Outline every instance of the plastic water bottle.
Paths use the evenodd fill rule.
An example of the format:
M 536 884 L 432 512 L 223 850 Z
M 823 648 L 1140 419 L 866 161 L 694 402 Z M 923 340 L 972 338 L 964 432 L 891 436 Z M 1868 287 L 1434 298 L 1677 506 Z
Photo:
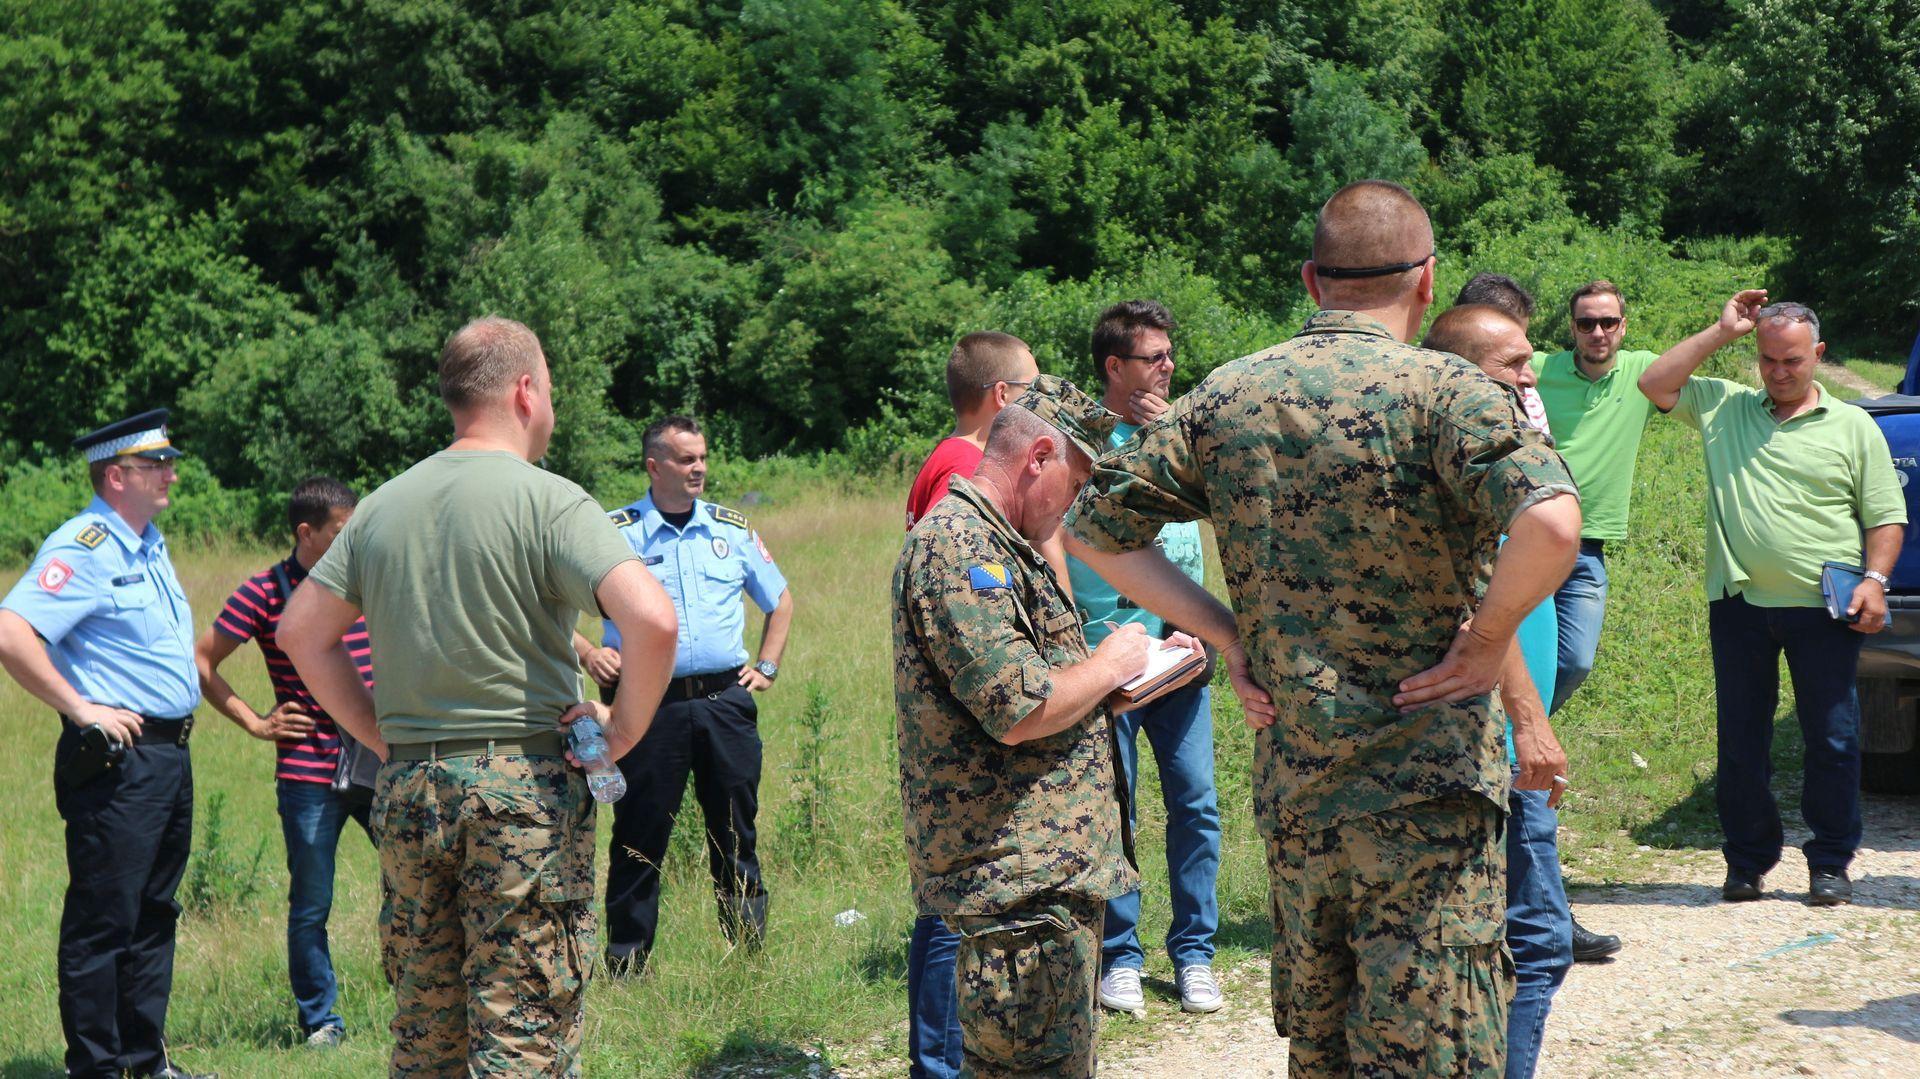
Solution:
M 612 758 L 600 724 L 591 717 L 580 717 L 569 726 L 572 752 L 585 770 L 592 795 L 599 802 L 610 803 L 621 799 L 627 792 L 627 782 Z

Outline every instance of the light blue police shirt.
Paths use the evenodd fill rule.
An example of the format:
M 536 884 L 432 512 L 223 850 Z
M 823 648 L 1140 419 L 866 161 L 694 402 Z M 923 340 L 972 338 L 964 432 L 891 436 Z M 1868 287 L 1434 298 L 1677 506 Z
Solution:
M 610 515 L 629 545 L 670 596 L 678 618 L 678 641 L 673 677 L 740 669 L 745 665 L 743 588 L 763 612 L 772 612 L 788 585 L 785 579 L 743 514 L 698 499 L 684 531 L 668 526 L 649 495 Z M 608 647 L 620 648 L 620 634 L 611 620 L 604 621 L 603 640 Z
M 21 616 L 44 639 L 53 665 L 85 700 L 155 717 L 174 718 L 189 715 L 200 702 L 200 688 L 192 656 L 193 624 L 186 596 L 169 559 L 165 540 L 151 522 L 139 536 L 104 500 L 96 497 L 83 512 L 56 529 L 41 546 L 30 568 L 0 602 L 0 607 Z

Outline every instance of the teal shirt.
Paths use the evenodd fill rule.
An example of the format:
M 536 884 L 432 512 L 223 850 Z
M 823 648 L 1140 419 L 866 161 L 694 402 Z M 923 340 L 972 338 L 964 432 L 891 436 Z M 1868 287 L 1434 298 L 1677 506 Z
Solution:
M 1074 600 L 1082 616 L 1084 631 L 1089 647 L 1096 647 L 1119 625 L 1138 622 L 1149 635 L 1160 638 L 1166 634 L 1164 621 L 1121 595 L 1082 561 L 1068 555 L 1069 578 Z M 1204 584 L 1205 556 L 1198 521 L 1168 523 L 1160 529 L 1156 543 L 1163 554 L 1195 582 Z M 1130 442 L 1140 427 L 1122 422 L 1117 424 L 1108 441 L 1108 450 L 1118 449 Z

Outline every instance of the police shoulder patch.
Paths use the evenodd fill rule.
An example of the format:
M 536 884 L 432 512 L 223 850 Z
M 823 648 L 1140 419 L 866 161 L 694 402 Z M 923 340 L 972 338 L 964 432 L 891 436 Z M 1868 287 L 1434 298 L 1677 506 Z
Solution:
M 88 549 L 97 548 L 108 536 L 107 530 L 97 522 L 89 525 L 75 536 L 75 542 Z
M 715 521 L 744 529 L 749 527 L 747 518 L 737 510 L 715 504 L 709 503 L 709 510 Z
M 973 592 L 1010 588 L 1010 577 L 1004 563 L 982 563 L 968 568 L 968 581 Z
M 623 527 L 636 521 L 638 516 L 629 509 L 621 509 L 608 515 L 612 523 L 617 527 Z

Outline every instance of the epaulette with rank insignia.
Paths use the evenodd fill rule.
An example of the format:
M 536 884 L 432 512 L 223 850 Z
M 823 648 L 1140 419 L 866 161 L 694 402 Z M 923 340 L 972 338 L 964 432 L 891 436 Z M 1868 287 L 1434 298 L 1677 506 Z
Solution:
M 617 527 L 623 527 L 636 521 L 639 517 L 629 509 L 622 509 L 609 514 L 610 521 Z
M 92 523 L 75 536 L 75 542 L 88 549 L 95 549 L 108 537 L 108 531 L 99 523 Z
M 733 509 L 715 504 L 709 503 L 710 513 L 716 521 L 744 529 L 749 528 L 748 519 L 741 513 Z

